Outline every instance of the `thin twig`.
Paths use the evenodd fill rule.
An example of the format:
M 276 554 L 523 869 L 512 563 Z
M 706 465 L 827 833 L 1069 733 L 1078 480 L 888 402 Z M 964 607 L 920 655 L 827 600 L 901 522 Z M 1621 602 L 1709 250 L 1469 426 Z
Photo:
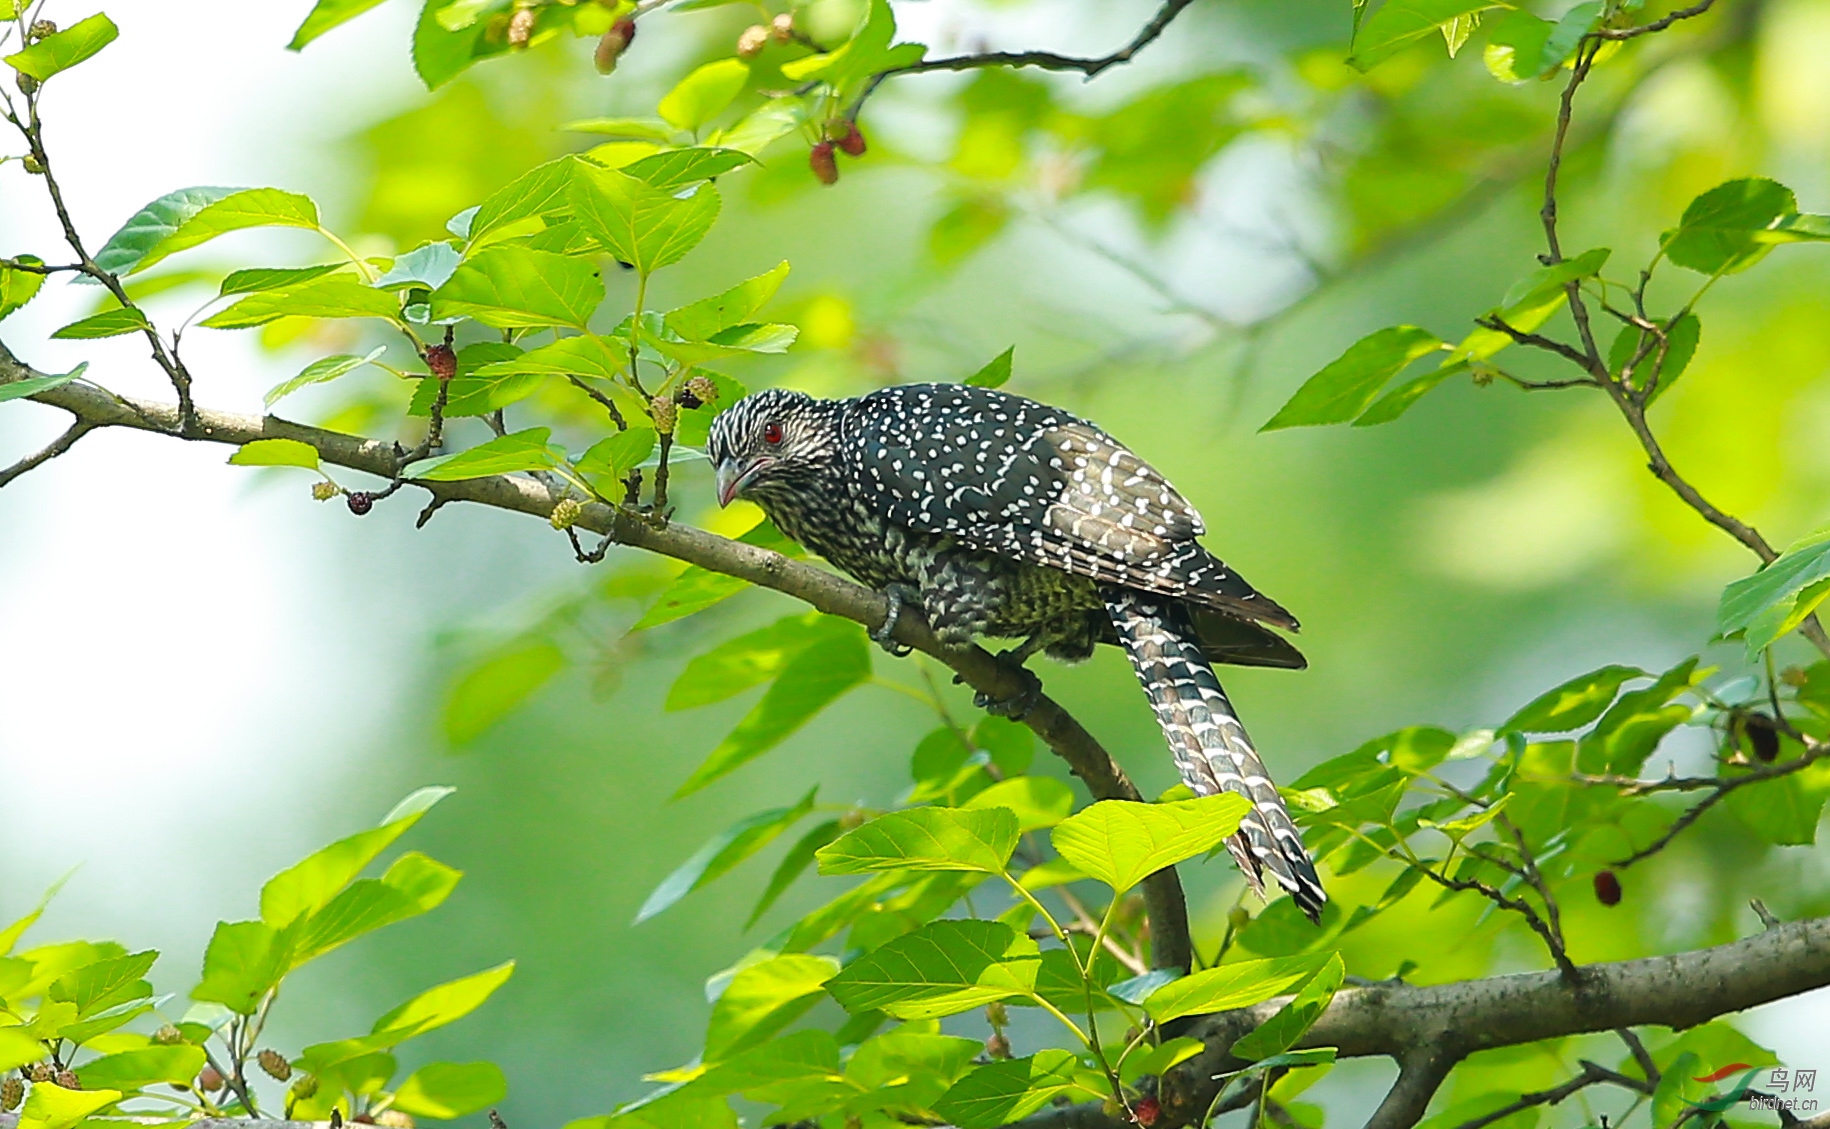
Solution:
M 0 488 L 3 488 L 16 479 L 46 462 L 67 452 L 85 435 L 95 429 L 95 425 L 79 418 L 63 433 L 41 450 L 20 460 L 4 470 L 0 470 Z
M 1483 1129 L 1514 1114 L 1545 1105 L 1556 1105 L 1581 1090 L 1597 1084 L 1612 1084 L 1643 1094 L 1652 1094 L 1654 1084 L 1624 1075 L 1586 1060 L 1580 1060 L 1581 1074 L 1551 1089 L 1521 1095 L 1516 1101 L 1460 1125 L 1457 1129 Z

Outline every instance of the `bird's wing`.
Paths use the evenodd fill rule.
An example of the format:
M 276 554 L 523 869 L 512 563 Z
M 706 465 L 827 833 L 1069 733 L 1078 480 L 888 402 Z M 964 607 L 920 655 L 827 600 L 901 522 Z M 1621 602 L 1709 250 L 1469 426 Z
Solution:
M 1006 393 L 960 385 L 908 385 L 884 390 L 861 399 L 846 436 L 860 468 L 860 485 L 890 520 L 917 529 L 949 535 L 974 548 L 1150 592 L 1180 597 L 1250 620 L 1295 629 L 1297 620 L 1202 548 L 1195 539 L 1205 530 L 1200 515 L 1157 470 L 1098 428 L 1069 414 Z

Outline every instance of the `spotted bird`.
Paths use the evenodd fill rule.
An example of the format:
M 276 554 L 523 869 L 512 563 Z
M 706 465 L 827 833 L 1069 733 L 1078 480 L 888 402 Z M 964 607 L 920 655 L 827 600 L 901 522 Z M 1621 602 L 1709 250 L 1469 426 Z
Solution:
M 1214 671 L 1214 662 L 1302 668 L 1301 653 L 1265 626 L 1297 630 L 1297 620 L 1198 544 L 1205 527 L 1195 509 L 1152 467 L 1096 426 L 1065 412 L 998 390 L 951 384 L 913 384 L 837 401 L 774 388 L 745 398 L 715 419 L 708 441 L 721 506 L 739 497 L 755 501 L 782 532 L 890 599 L 890 615 L 872 636 L 887 647 L 902 605 L 920 608 L 940 640 L 961 645 L 977 635 L 1026 639 L 1002 658 L 1017 665 L 1039 650 L 1060 661 L 1084 661 L 1100 642 L 1120 645 L 1129 655 L 1184 780 L 1197 796 L 1233 791 L 1253 803 L 1228 847 L 1256 892 L 1267 870 L 1313 920 L 1327 899 L 1297 829 Z M 1027 708 L 1022 700 L 1002 704 L 1013 714 Z

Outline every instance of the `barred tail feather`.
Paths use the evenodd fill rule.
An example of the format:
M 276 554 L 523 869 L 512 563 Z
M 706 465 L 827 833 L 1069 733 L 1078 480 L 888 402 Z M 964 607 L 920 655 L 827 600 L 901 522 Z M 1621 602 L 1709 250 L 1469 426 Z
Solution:
M 1254 804 L 1228 845 L 1252 889 L 1262 897 L 1262 871 L 1268 871 L 1312 920 L 1318 920 L 1326 896 L 1298 831 L 1201 647 L 1193 622 L 1177 601 L 1107 584 L 1100 589 L 1120 639 L 1152 705 L 1182 777 L 1198 797 L 1228 791 L 1244 796 Z

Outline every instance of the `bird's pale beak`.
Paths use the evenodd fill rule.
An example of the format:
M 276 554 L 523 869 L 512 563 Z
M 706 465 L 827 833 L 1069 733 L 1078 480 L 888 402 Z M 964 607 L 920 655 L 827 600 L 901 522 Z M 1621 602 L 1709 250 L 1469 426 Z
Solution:
M 721 461 L 715 467 L 715 479 L 720 507 L 727 507 L 771 460 L 765 457 L 760 457 L 745 464 L 731 457 Z

